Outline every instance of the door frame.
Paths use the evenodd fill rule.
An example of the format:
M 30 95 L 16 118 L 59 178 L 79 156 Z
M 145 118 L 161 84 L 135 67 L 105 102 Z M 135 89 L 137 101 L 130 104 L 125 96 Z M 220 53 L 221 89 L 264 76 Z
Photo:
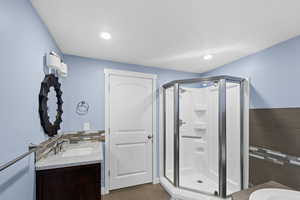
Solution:
M 104 70 L 105 78 L 105 139 L 104 172 L 105 179 L 104 180 L 104 184 L 103 193 L 108 195 L 110 188 L 109 172 L 110 166 L 110 128 L 109 130 L 110 119 L 109 106 L 110 108 L 109 95 L 109 79 L 110 75 L 116 75 L 134 77 L 139 78 L 152 79 L 153 95 L 153 108 L 152 112 L 153 116 L 152 121 L 153 121 L 152 126 L 153 133 L 152 146 L 152 183 L 156 185 L 159 181 L 157 173 L 157 116 L 156 96 L 157 86 L 157 75 L 155 74 L 144 73 L 129 71 L 121 70 L 117 70 L 105 68 Z

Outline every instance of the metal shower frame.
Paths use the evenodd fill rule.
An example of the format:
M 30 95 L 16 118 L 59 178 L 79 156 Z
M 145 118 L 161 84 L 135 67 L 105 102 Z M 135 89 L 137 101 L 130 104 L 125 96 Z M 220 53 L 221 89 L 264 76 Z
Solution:
M 219 189 L 218 196 L 222 198 L 227 198 L 227 157 L 226 124 L 226 83 L 236 83 L 240 85 L 240 176 L 241 190 L 245 189 L 245 177 L 244 164 L 245 160 L 244 153 L 244 109 L 245 101 L 244 97 L 245 93 L 245 85 L 246 79 L 237 77 L 227 76 L 212 76 L 214 77 L 197 78 L 193 79 L 179 80 L 172 81 L 163 85 L 162 88 L 163 101 L 162 105 L 163 113 L 163 127 L 164 141 L 163 146 L 164 150 L 163 154 L 164 158 L 164 166 L 163 168 L 164 176 L 169 180 L 166 175 L 166 110 L 166 89 L 173 86 L 174 92 L 174 182 L 170 182 L 176 187 L 180 187 L 179 182 L 179 143 L 180 139 L 179 130 L 180 125 L 179 122 L 179 89 L 181 84 L 197 83 L 204 82 L 219 82 L 219 89 L 218 87 L 219 94 L 219 151 L 218 155 L 219 159 Z

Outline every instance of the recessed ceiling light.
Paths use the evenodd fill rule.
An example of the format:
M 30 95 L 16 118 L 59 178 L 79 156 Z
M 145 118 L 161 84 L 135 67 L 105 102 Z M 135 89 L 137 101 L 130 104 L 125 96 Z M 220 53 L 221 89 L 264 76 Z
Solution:
M 101 38 L 107 40 L 111 39 L 111 34 L 107 32 L 101 32 L 100 35 Z
M 204 60 L 209 60 L 213 58 L 214 57 L 210 54 L 208 54 L 204 56 L 203 57 Z

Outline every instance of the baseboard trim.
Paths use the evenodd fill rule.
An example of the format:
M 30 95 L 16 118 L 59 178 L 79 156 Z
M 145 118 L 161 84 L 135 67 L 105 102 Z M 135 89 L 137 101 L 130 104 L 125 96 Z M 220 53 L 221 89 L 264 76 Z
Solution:
M 101 187 L 101 195 L 105 195 L 110 193 L 106 190 L 106 187 Z
M 153 184 L 159 184 L 160 183 L 160 179 L 161 178 L 157 177 L 153 179 Z

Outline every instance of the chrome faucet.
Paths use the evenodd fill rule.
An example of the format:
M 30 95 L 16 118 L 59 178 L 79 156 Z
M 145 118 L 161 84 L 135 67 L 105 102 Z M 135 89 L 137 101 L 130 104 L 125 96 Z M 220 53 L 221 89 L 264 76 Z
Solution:
M 63 147 L 63 144 L 69 142 L 67 140 L 63 140 L 61 141 L 57 141 L 53 147 L 54 153 L 55 155 L 62 151 Z

